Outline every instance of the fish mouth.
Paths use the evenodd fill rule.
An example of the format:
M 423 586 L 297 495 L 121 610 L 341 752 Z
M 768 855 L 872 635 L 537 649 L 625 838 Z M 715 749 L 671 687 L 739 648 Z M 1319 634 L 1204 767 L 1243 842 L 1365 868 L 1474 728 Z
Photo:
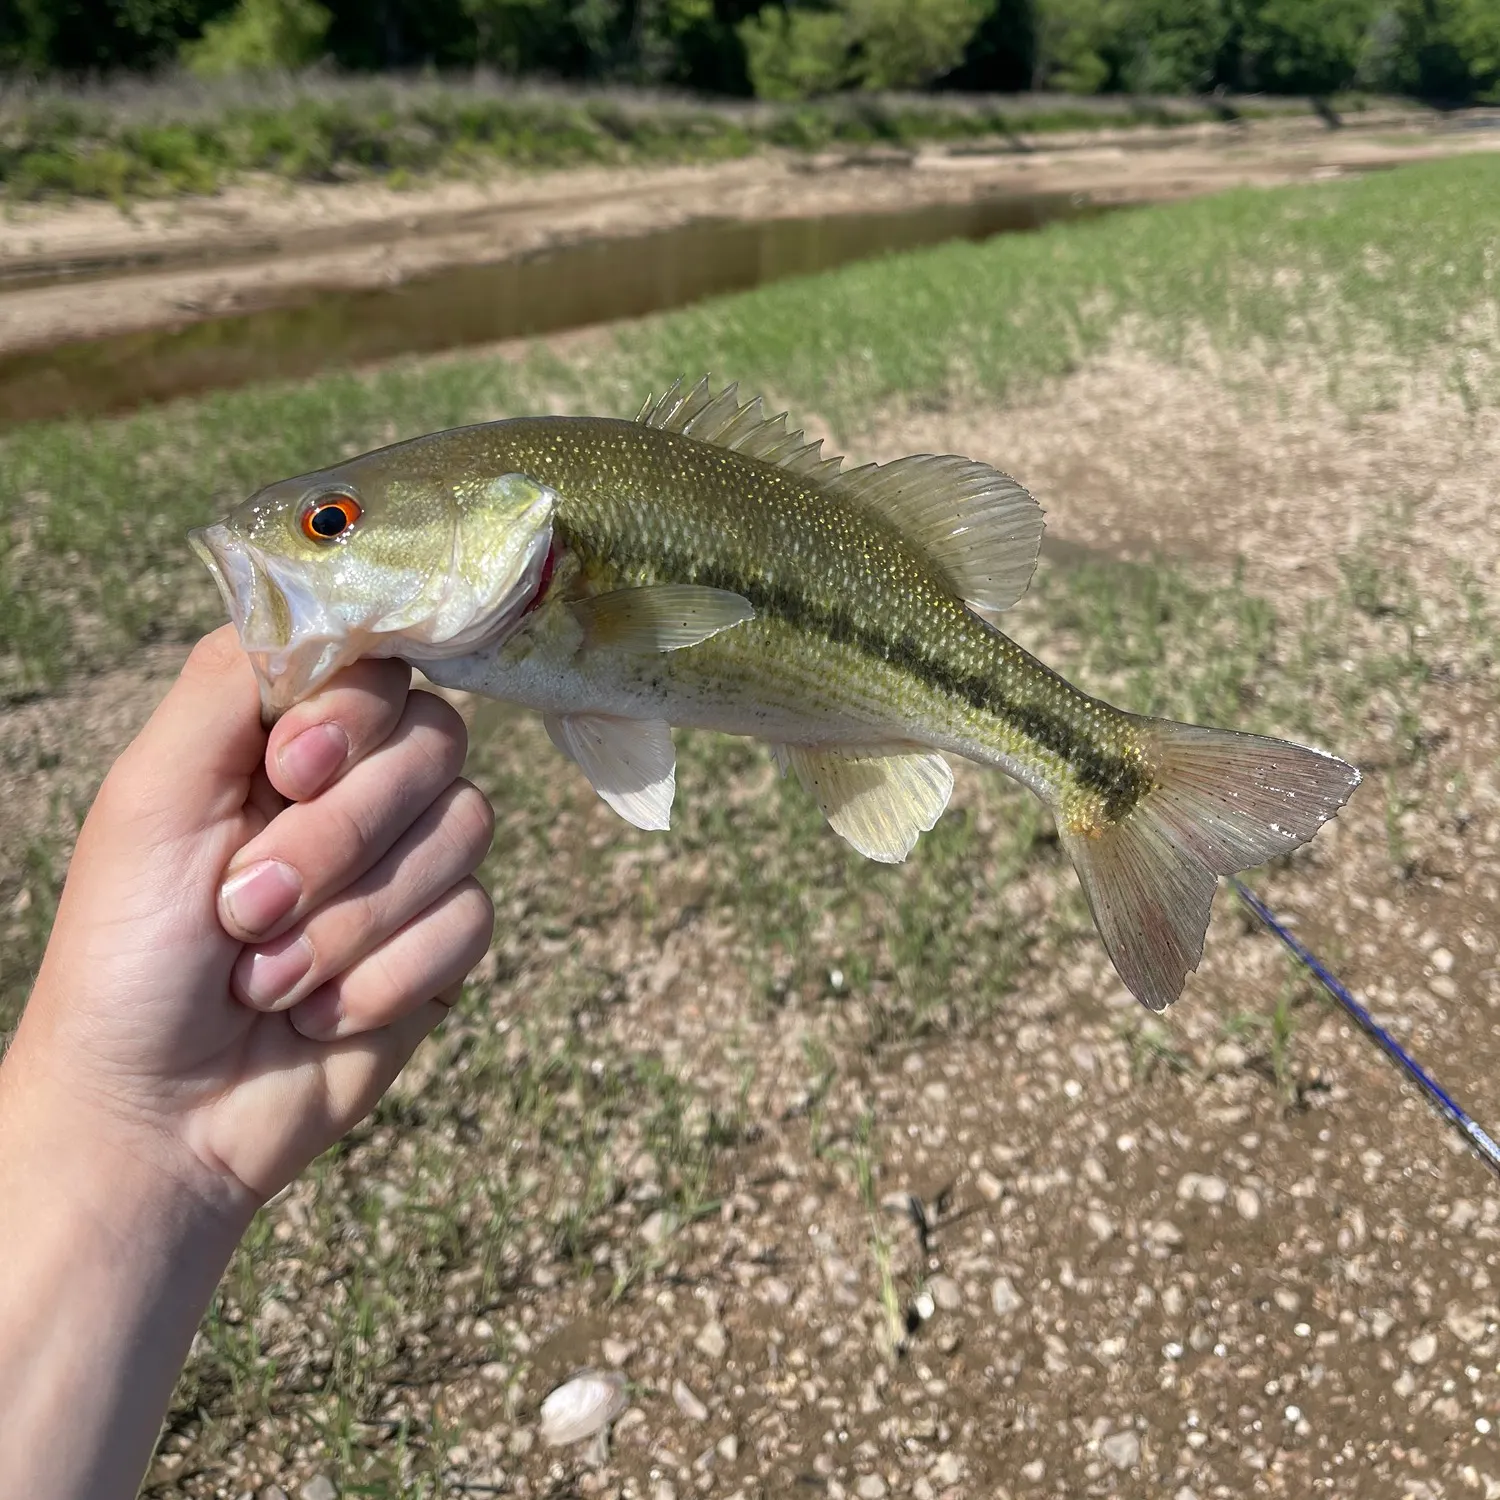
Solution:
M 344 624 L 329 618 L 326 609 L 308 590 L 220 523 L 190 531 L 188 541 L 210 572 L 256 674 L 261 693 L 263 719 L 270 724 L 296 702 L 304 698 L 350 658 Z

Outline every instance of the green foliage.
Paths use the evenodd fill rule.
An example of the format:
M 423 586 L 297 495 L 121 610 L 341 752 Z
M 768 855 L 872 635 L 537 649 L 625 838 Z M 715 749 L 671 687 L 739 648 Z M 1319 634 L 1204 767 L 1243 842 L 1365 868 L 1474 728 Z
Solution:
M 296 69 L 318 60 L 333 16 L 318 0 L 239 0 L 233 11 L 206 26 L 200 39 L 186 43 L 182 50 L 183 60 L 193 73 L 208 77 L 271 69 Z
M 1120 13 L 1122 22 L 1120 79 L 1126 88 L 1135 93 L 1162 94 L 1201 91 L 1212 87 L 1216 80 L 1218 60 L 1230 33 L 1230 18 L 1225 0 L 1125 0 Z
M 1500 6 L 1493 0 L 1395 0 L 1384 17 L 1383 47 L 1377 65 L 1382 71 L 1382 82 L 1401 91 L 1456 102 L 1479 98 L 1500 104 Z
M 1241 41 L 1248 77 L 1259 87 L 1326 95 L 1353 86 L 1365 60 L 1383 0 L 1262 0 L 1247 9 Z
M 1052 88 L 1082 94 L 1098 92 L 1109 83 L 1114 70 L 1110 57 L 1120 30 L 1121 0 L 1036 0 L 1036 64 L 1039 80 Z
M 988 7 L 983 0 L 843 0 L 853 44 L 855 77 L 865 89 L 914 89 L 924 86 L 958 66 Z
M 829 8 L 767 6 L 740 26 L 750 80 L 758 97 L 795 100 L 828 93 L 850 85 L 869 90 L 918 89 L 957 67 L 989 7 L 985 0 L 834 0 Z
M 741 24 L 739 34 L 745 49 L 748 74 L 757 97 L 776 100 L 800 99 L 835 92 L 850 80 L 850 64 L 845 17 L 838 12 L 768 7 Z

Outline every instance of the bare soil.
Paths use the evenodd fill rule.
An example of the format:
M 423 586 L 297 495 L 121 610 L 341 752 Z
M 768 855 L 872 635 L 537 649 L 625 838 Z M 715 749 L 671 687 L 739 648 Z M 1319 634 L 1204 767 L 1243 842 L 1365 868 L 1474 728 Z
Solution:
M 495 1026 L 520 1027 L 529 977 L 560 954 L 620 976 L 609 1006 L 582 1016 L 602 1054 L 647 1046 L 714 1096 L 732 1099 L 746 1058 L 757 1064 L 747 1111 L 759 1133 L 734 1151 L 715 1213 L 683 1227 L 618 1215 L 619 1235 L 651 1247 L 650 1271 L 619 1295 L 542 1257 L 482 1316 L 459 1300 L 443 1310 L 444 1347 L 388 1397 L 387 1418 L 435 1411 L 465 1431 L 444 1460 L 455 1492 L 673 1500 L 677 1497 L 1008 1497 L 1058 1495 L 1500 1497 L 1500 1190 L 1352 1027 L 1308 995 L 1296 1008 L 1294 1103 L 1273 1082 L 1264 1033 L 1235 1032 L 1236 1012 L 1263 1014 L 1290 974 L 1279 950 L 1221 895 L 1203 969 L 1163 1027 L 1173 1060 L 1142 1072 L 1132 1038 L 1140 1018 L 1091 936 L 1034 952 L 1018 993 L 979 1031 L 860 1053 L 858 1015 L 838 1020 L 836 990 L 759 1007 L 692 900 L 693 871 L 662 859 L 661 920 L 650 932 L 612 921 L 531 955 L 495 989 Z M 1500 463 L 1500 413 L 1470 413 L 1441 381 L 1417 378 L 1392 409 L 1352 418 L 1329 400 L 1315 372 L 1180 369 L 1123 346 L 1020 407 L 893 415 L 849 444 L 861 458 L 948 449 L 998 461 L 1038 492 L 1061 539 L 1127 556 L 1196 558 L 1211 578 L 1243 559 L 1248 583 L 1293 613 L 1337 588 L 1340 558 L 1371 544 L 1415 577 L 1431 623 L 1458 608 L 1453 561 L 1493 580 L 1500 556 L 1490 494 Z M 1455 1092 L 1494 1126 L 1500 1070 L 1500 716 L 1458 668 L 1422 730 L 1429 747 L 1419 801 L 1395 815 L 1410 855 L 1396 862 L 1375 746 L 1337 745 L 1371 771 L 1349 809 L 1267 885 L 1270 898 Z M 144 665 L 5 716 L 0 809 L 89 783 L 162 693 L 171 663 L 161 652 Z M 582 1365 L 621 1366 L 634 1384 L 603 1468 L 538 1443 L 537 1405 L 552 1385 Z M 248 1444 L 208 1461 L 185 1439 L 168 1441 L 153 1493 L 296 1493 L 320 1471 L 317 1461 Z M 643 877 L 609 855 L 617 825 L 585 794 L 565 803 L 554 839 L 591 854 L 533 875 L 626 891 Z M 257 1327 L 284 1381 L 318 1377 L 299 1313 L 278 1302 Z M 879 1298 L 876 1239 L 886 1244 L 912 1320 L 908 1351 L 892 1360 Z M 1071 899 L 1072 873 L 1044 859 L 1011 901 L 1018 924 Z M 850 1050 L 826 1100 L 808 1094 L 807 1042 L 845 1029 Z M 877 1211 L 872 1220 L 853 1181 L 854 1122 L 873 1111 Z M 305 1222 L 311 1187 L 274 1208 L 278 1238 Z M 546 753 L 536 727 L 506 719 L 518 756 Z M 981 772 L 961 767 L 956 807 L 971 805 Z M 913 1194 L 930 1225 L 924 1242 L 908 1211 Z M 498 1362 L 483 1352 L 496 1338 L 515 1353 Z
M 1103 203 L 1166 200 L 1238 185 L 1272 184 L 1500 147 L 1500 131 L 1466 127 L 1475 121 L 1410 112 L 1370 112 L 1335 130 L 1309 118 L 1005 138 L 914 150 L 841 151 L 813 157 L 771 153 L 715 165 L 592 169 L 444 181 L 403 189 L 374 184 L 303 186 L 252 180 L 215 196 L 128 205 L 8 206 L 0 223 L 0 352 L 183 323 L 285 303 L 314 290 L 377 287 L 453 266 L 494 261 L 577 239 L 635 234 L 705 217 L 744 219 L 919 207 L 998 194 L 1081 193 Z

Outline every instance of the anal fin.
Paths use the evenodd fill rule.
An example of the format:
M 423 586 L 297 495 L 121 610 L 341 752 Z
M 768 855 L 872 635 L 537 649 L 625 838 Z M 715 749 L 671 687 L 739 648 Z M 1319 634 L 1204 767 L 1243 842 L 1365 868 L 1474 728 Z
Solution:
M 784 768 L 790 766 L 806 790 L 815 798 L 831 827 L 864 856 L 885 863 L 899 863 L 907 857 L 920 834 L 931 829 L 945 809 L 953 787 L 953 774 L 945 758 L 936 752 L 879 747 L 786 745 L 776 747 L 777 758 Z
M 602 799 L 622 817 L 638 828 L 656 831 L 669 829 L 671 808 L 675 792 L 675 750 L 667 723 L 656 721 L 632 720 L 600 715 L 547 715 L 543 722 L 554 745 L 578 765 Z

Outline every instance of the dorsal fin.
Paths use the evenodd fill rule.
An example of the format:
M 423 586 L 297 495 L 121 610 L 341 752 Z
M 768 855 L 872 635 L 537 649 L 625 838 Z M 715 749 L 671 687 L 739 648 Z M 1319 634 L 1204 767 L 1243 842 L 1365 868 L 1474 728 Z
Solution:
M 815 483 L 825 483 L 842 469 L 842 457 L 821 458 L 822 440 L 807 442 L 801 430 L 789 431 L 786 411 L 767 418 L 761 397 L 739 401 L 737 384 L 732 384 L 714 396 L 707 376 L 684 395 L 680 379 L 658 400 L 648 399 L 636 420 L 643 425 L 688 436 L 783 467 Z
M 648 399 L 637 418 L 640 424 L 687 436 L 781 466 L 882 520 L 922 550 L 957 596 L 984 610 L 1007 610 L 1026 590 L 1036 563 L 1044 523 L 1040 505 L 1017 481 L 987 465 L 955 455 L 919 455 L 843 472 L 841 458 L 821 458 L 821 442 L 807 442 L 801 430 L 789 431 L 786 412 L 767 418 L 761 398 L 740 402 L 735 384 L 715 395 L 706 376 L 684 394 L 681 379 L 658 400 Z
M 985 464 L 956 455 L 917 455 L 838 474 L 828 487 L 918 543 L 961 598 L 982 609 L 1001 611 L 1013 605 L 1026 590 L 1035 567 L 1044 526 L 1043 512 L 1034 498 L 1016 480 Z

